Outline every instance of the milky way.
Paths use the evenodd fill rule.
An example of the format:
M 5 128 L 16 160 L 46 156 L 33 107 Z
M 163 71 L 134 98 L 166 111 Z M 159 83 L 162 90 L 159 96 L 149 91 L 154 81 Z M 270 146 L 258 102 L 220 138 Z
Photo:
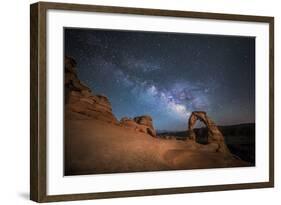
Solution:
M 155 127 L 159 130 L 186 130 L 187 120 L 191 112 L 195 110 L 204 110 L 220 125 L 235 124 L 255 121 L 255 39 L 250 37 L 241 37 L 206 35 L 147 32 L 121 31 L 66 28 L 65 32 L 65 54 L 74 58 L 77 62 L 78 74 L 80 79 L 92 89 L 93 93 L 106 95 L 110 100 L 114 114 L 120 119 L 125 116 L 130 117 L 147 114 L 152 116 Z

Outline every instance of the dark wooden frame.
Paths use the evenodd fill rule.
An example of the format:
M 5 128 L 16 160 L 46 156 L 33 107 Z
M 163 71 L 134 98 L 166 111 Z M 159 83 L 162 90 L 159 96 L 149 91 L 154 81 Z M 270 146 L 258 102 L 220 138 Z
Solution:
M 134 8 L 114 7 L 76 4 L 53 3 L 45 2 L 38 2 L 30 6 L 30 73 L 31 77 L 30 94 L 30 173 L 30 199 L 39 202 L 47 202 L 73 200 L 98 199 L 103 198 L 142 196 L 151 195 L 172 194 L 215 191 L 244 189 L 259 188 L 274 187 L 274 17 L 240 15 L 196 12 L 165 10 Z M 269 147 L 270 152 L 269 157 L 269 182 L 248 183 L 221 185 L 204 186 L 177 188 L 168 188 L 144 190 L 119 191 L 111 192 L 61 195 L 47 195 L 46 190 L 47 183 L 46 182 L 46 127 L 46 48 L 46 13 L 48 9 L 69 10 L 92 12 L 99 12 L 162 16 L 184 17 L 206 19 L 228 20 L 237 21 L 263 22 L 269 24 L 269 32 L 270 36 L 269 41 L 270 56 L 269 65 L 270 79 L 269 91 L 270 105 L 269 124 L 270 128 L 269 135 L 270 140 Z

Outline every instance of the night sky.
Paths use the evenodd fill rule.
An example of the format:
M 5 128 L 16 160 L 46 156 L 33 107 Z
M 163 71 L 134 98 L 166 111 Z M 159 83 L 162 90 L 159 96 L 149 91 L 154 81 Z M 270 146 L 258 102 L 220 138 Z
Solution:
M 172 33 L 154 32 L 126 31 L 65 28 L 65 54 L 74 58 L 77 62 L 77 70 L 79 79 L 92 89 L 94 94 L 102 94 L 108 97 L 112 105 L 113 112 L 118 119 L 125 116 L 132 117 L 143 115 L 152 115 L 154 125 L 158 131 L 163 130 L 186 130 L 188 117 L 192 111 L 199 110 L 205 111 L 218 125 L 226 125 L 255 122 L 255 38 L 247 37 Z

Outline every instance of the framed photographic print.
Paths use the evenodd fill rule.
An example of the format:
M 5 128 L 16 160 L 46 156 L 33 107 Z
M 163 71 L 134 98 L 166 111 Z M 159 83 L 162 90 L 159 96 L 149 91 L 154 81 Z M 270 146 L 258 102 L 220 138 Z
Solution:
M 273 17 L 132 8 L 39 2 L 31 5 L 30 33 L 31 47 L 30 53 L 31 69 L 31 140 L 30 195 L 32 201 L 43 202 L 184 193 L 274 187 L 274 21 Z

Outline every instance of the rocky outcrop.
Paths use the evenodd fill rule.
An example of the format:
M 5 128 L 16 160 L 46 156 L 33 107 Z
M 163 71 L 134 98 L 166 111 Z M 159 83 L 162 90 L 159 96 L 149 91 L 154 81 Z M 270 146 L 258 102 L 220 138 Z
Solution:
M 76 64 L 75 60 L 69 57 L 65 57 L 64 65 L 65 73 L 65 78 L 64 82 L 65 90 L 65 113 L 68 119 L 97 119 L 108 122 L 113 123 L 117 123 L 117 118 L 113 115 L 111 105 L 107 97 L 100 95 L 94 95 L 89 87 L 85 85 L 79 80 L 76 69 Z
M 65 57 L 64 65 L 65 75 L 64 81 L 65 91 L 65 100 L 67 104 L 71 96 L 71 92 L 74 91 L 75 91 L 84 96 L 88 96 L 91 94 L 91 90 L 78 79 L 76 68 L 76 64 L 75 60 L 69 57 Z
M 153 126 L 152 118 L 149 116 L 139 116 L 132 119 L 125 117 L 123 117 L 120 121 L 120 125 L 125 127 L 133 129 L 140 132 L 146 133 L 154 137 L 156 136 L 156 132 Z
M 153 122 L 151 117 L 147 115 L 142 115 L 144 116 L 139 116 L 134 118 L 134 121 L 140 125 L 144 125 L 143 126 L 147 127 L 147 133 L 153 136 L 156 136 L 156 131 L 153 126 Z
M 69 57 L 65 57 L 64 65 L 65 73 L 65 79 L 64 83 L 65 87 L 65 112 L 67 119 L 96 119 L 120 125 L 127 128 L 132 129 L 136 131 L 146 133 L 152 136 L 156 136 L 156 132 L 153 126 L 152 118 L 149 116 L 139 116 L 132 119 L 124 117 L 118 122 L 112 111 L 111 105 L 109 100 L 106 96 L 98 95 L 94 95 L 89 87 L 85 85 L 79 80 L 76 69 L 77 64 L 73 58 Z
M 214 122 L 207 116 L 206 112 L 200 111 L 193 111 L 188 121 L 188 127 L 189 139 L 196 141 L 196 135 L 193 129 L 197 120 L 199 120 L 203 122 L 206 126 L 208 130 L 208 143 L 211 144 L 216 144 L 219 146 L 218 147 L 217 151 L 223 153 L 227 154 L 231 154 L 226 144 L 225 145 L 224 137 Z

